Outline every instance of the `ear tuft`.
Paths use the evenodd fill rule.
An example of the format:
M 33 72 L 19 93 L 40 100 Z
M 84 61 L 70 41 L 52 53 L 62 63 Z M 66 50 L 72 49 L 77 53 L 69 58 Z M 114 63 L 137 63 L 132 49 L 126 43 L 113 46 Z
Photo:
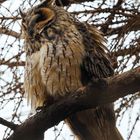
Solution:
M 21 9 L 22 8 L 19 8 L 19 12 L 21 16 L 22 19 L 24 19 L 26 15 Z

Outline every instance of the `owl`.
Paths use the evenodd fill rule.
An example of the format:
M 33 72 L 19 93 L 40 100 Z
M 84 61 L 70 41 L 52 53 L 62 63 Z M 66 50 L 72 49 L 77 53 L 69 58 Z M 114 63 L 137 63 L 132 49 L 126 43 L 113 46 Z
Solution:
M 22 19 L 22 31 L 25 42 L 24 44 L 26 55 L 25 77 L 24 80 L 25 93 L 29 102 L 32 106 L 34 108 L 48 104 L 53 104 L 57 100 L 58 100 L 66 95 L 76 91 L 80 88 L 86 85 L 93 80 L 104 78 L 108 77 L 113 75 L 113 71 L 108 55 L 107 49 L 105 45 L 105 40 L 101 32 L 94 27 L 80 22 L 69 13 L 61 7 L 57 7 L 54 0 L 47 0 L 29 10 L 26 14 L 21 13 Z M 96 109 L 89 109 L 84 111 L 78 112 L 68 117 L 65 121 L 76 136 L 78 140 L 122 140 L 121 136 L 115 125 L 115 116 L 113 106 L 111 103 L 106 105 L 97 107 Z

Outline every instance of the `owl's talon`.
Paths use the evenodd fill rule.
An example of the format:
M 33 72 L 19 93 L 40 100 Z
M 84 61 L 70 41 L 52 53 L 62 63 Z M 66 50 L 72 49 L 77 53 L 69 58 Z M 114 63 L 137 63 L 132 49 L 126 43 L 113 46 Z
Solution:
M 36 108 L 36 112 L 40 112 L 44 107 L 45 106 L 39 106 Z
M 77 92 L 81 92 L 82 94 L 85 93 L 86 89 L 86 86 L 82 86 L 84 87 L 80 87 L 77 91 Z

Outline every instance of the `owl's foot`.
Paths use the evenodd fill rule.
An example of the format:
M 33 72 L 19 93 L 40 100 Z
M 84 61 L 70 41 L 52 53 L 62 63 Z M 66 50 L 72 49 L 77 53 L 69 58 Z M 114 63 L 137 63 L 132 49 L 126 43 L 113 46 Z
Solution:
M 53 97 L 49 97 L 44 103 L 43 106 L 38 106 L 36 109 L 37 112 L 42 110 L 43 109 L 48 107 L 52 105 L 55 101 Z
M 48 97 L 46 101 L 45 101 L 43 105 L 44 107 L 48 107 L 52 105 L 54 102 L 54 98 L 50 96 L 51 97 Z
M 45 106 L 39 106 L 36 108 L 36 112 L 40 112 L 44 107 Z
M 39 112 L 44 109 L 47 108 L 53 104 L 49 104 L 47 103 L 42 106 L 38 106 L 36 109 L 36 112 Z
M 86 91 L 86 86 L 82 86 L 84 87 L 80 87 L 77 91 L 78 92 L 85 93 Z

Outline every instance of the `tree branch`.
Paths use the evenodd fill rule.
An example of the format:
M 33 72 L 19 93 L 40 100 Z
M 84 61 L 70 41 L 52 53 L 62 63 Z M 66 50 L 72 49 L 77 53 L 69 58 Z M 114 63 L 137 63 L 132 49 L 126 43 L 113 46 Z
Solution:
M 136 92 L 140 91 L 140 67 L 139 67 L 135 69 L 124 73 L 119 75 L 116 75 L 112 77 L 101 80 L 94 81 L 84 88 L 84 91 L 79 90 L 75 93 L 72 93 L 65 97 L 63 99 L 48 107 L 43 108 L 41 111 L 27 120 L 17 128 L 14 132 L 9 138 L 8 140 L 32 140 L 30 139 L 39 140 L 43 140 L 43 134 L 46 130 L 55 125 L 66 118 L 70 115 L 79 111 L 91 108 L 93 108 L 112 102 L 116 101 L 119 98 L 123 97 L 127 95 L 136 93 Z
M 56 0 L 56 3 L 59 7 L 60 5 L 67 6 L 71 4 L 75 4 L 85 2 L 91 2 L 95 0 Z M 42 1 L 44 0 L 40 0 Z
M 18 66 L 25 66 L 25 61 L 14 62 L 10 62 L 2 61 L 0 59 L 0 65 L 8 65 L 6 66 L 13 68 L 11 67 Z
M 0 0 L 0 4 L 1 4 L 7 1 L 8 0 Z
M 9 121 L 3 119 L 3 118 L 0 117 L 0 124 L 1 124 L 8 127 L 13 130 L 15 130 L 16 129 L 18 125 L 15 124 L 11 122 L 7 122 Z
M 6 16 L 0 16 L 0 19 L 3 20 L 15 20 L 13 21 L 17 20 L 21 20 L 21 17 L 15 16 L 8 17 Z
M 129 48 L 119 49 L 116 51 L 110 53 L 111 56 L 115 56 L 116 57 L 130 55 L 135 55 L 139 53 L 140 51 L 140 44 L 136 44 L 135 46 L 132 45 L 131 47 L 131 44 Z
M 20 37 L 20 33 L 18 33 L 14 31 L 4 27 L 1 27 L 0 30 L 0 34 L 3 34 L 12 36 L 16 38 L 19 38 Z
M 140 15 L 137 15 L 133 17 L 128 20 L 126 24 L 120 27 L 114 28 L 109 28 L 107 32 L 106 31 L 105 35 L 109 35 L 118 34 L 120 35 L 120 32 L 122 35 L 122 33 L 126 34 L 132 31 L 136 31 L 140 30 L 140 23 L 139 25 L 140 21 Z

